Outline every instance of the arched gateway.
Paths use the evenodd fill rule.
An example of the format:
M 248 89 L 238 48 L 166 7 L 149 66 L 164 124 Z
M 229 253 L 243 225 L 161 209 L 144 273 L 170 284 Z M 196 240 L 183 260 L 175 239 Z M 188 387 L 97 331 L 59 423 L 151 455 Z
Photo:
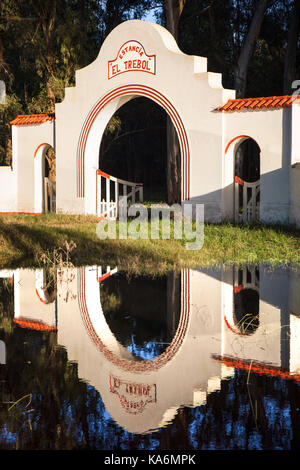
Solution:
M 220 153 L 222 148 L 221 125 L 221 114 L 216 115 L 213 110 L 231 94 L 222 88 L 220 75 L 207 73 L 207 62 L 205 58 L 185 55 L 179 49 L 173 37 L 163 28 L 155 24 L 134 20 L 123 23 L 113 30 L 105 41 L 96 60 L 92 64 L 76 72 L 76 87 L 66 89 L 65 101 L 56 105 L 56 151 L 65 156 L 57 162 L 57 209 L 66 212 L 79 212 L 90 214 L 97 214 L 97 189 L 96 172 L 103 169 L 98 167 L 99 150 L 103 133 L 110 119 L 119 108 L 132 99 L 139 97 L 149 98 L 162 107 L 169 116 L 176 130 L 180 146 L 181 156 L 181 196 L 183 201 L 195 200 L 200 196 L 199 189 L 209 197 L 210 212 L 216 214 L 220 207 L 220 196 L 213 195 L 213 176 L 218 177 L 213 163 L 206 161 L 209 178 L 201 172 L 200 159 L 191 159 L 192 155 L 199 154 L 199 145 L 201 141 L 201 154 L 206 155 L 212 152 Z M 61 165 L 69 168 L 69 174 L 62 177 Z M 203 132 L 203 122 L 212 129 L 208 134 Z M 205 101 L 199 98 L 199 93 L 206 97 Z M 218 180 L 221 184 L 221 168 Z
M 300 109 L 297 96 L 290 96 L 263 98 L 235 99 L 235 91 L 223 89 L 221 74 L 207 72 L 207 58 L 187 55 L 180 51 L 172 35 L 160 25 L 132 19 L 116 27 L 105 40 L 95 61 L 86 67 L 76 72 L 76 83 L 74 87 L 66 88 L 64 101 L 55 105 L 55 116 L 48 114 L 16 117 L 12 122 L 13 161 L 10 170 L 0 167 L 0 212 L 40 213 L 42 209 L 40 190 L 42 186 L 36 175 L 42 175 L 42 171 L 37 172 L 34 163 L 35 151 L 45 142 L 54 148 L 56 157 L 56 212 L 63 213 L 102 215 L 102 187 L 106 188 L 106 198 L 108 202 L 122 194 L 142 195 L 142 186 L 114 178 L 103 171 L 99 162 L 99 150 L 103 134 L 110 119 L 118 109 L 132 99 L 142 97 L 152 100 L 164 109 L 174 125 L 179 141 L 181 157 L 181 202 L 204 204 L 205 221 L 217 222 L 236 219 L 235 163 L 237 148 L 244 136 L 256 142 L 260 150 L 259 205 L 259 222 L 300 223 L 299 169 L 300 153 L 300 142 L 297 130 L 300 124 Z M 119 191 L 119 183 L 123 188 L 123 193 Z M 255 207 L 251 213 L 257 213 Z

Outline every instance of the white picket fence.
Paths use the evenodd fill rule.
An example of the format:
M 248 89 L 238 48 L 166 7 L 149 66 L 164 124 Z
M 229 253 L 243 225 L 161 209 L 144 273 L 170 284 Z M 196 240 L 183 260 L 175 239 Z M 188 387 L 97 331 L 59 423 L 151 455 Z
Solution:
M 240 177 L 235 176 L 234 185 L 235 183 L 235 221 L 238 222 L 249 223 L 253 223 L 259 220 L 259 207 L 260 185 L 260 180 L 250 183 L 243 181 Z M 242 205 L 240 202 L 240 188 L 242 188 Z
M 246 289 L 251 289 L 259 291 L 259 283 L 258 272 L 255 265 L 250 266 L 250 265 L 242 268 L 236 267 L 234 269 L 234 292 L 237 293 L 241 290 Z
M 119 197 L 124 195 L 127 199 L 127 206 L 131 205 L 137 202 L 143 203 L 143 184 L 131 182 L 114 177 L 103 172 L 101 170 L 97 170 L 97 217 L 105 217 L 115 219 L 119 217 Z

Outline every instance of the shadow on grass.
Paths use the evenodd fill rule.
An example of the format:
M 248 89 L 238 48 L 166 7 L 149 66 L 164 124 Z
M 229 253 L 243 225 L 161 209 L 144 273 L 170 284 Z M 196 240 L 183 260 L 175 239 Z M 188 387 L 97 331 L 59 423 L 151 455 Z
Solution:
M 226 263 L 226 259 L 232 262 L 247 261 L 247 257 L 254 255 L 256 260 L 264 257 L 265 252 L 270 259 L 286 262 L 295 259 L 300 260 L 299 230 L 295 227 L 274 225 L 268 226 L 260 224 L 252 225 L 241 225 L 229 223 L 205 225 L 205 245 L 203 249 L 197 252 L 188 252 L 180 242 L 172 240 L 159 240 L 155 241 L 147 240 L 98 240 L 96 233 L 96 223 L 88 222 L 84 223 L 72 223 L 71 218 L 68 225 L 56 223 L 55 225 L 38 223 L 14 222 L 0 224 L 0 263 L 2 268 L 33 267 L 41 266 L 41 255 L 47 253 L 51 256 L 53 251 L 63 247 L 64 243 L 73 241 L 76 245 L 71 255 L 71 261 L 76 266 L 99 264 L 123 267 L 137 271 L 151 270 L 156 271 L 178 268 L 213 264 L 217 262 Z M 236 247 L 235 241 L 241 233 L 242 239 Z
M 142 248 L 131 240 L 100 240 L 96 237 L 96 229 L 92 225 L 81 229 L 76 228 L 50 227 L 17 224 L 1 225 L 0 233 L 5 240 L 7 251 L 2 255 L 1 268 L 32 267 L 36 267 L 41 265 L 41 254 L 46 253 L 51 254 L 55 250 L 63 247 L 64 243 L 72 241 L 76 244 L 76 248 L 72 251 L 71 260 L 73 265 L 78 266 L 92 264 L 100 264 L 128 266 L 130 264 L 134 264 L 136 269 L 138 263 L 147 263 L 154 268 L 159 263 L 161 263 L 160 253 L 155 251 L 152 246 L 144 244 Z M 172 255 L 165 257 L 164 262 L 173 264 L 174 260 Z

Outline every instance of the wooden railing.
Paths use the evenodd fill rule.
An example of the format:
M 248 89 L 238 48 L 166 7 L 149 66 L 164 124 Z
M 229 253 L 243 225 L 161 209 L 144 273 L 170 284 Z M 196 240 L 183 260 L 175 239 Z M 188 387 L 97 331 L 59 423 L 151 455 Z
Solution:
M 137 202 L 143 203 L 143 184 L 126 181 L 112 176 L 97 169 L 97 217 L 106 217 L 114 219 L 119 218 L 119 197 L 122 196 L 126 197 L 127 202 L 127 206 L 131 205 Z
M 51 181 L 48 177 L 44 177 L 44 209 L 45 213 L 51 212 L 55 212 L 56 208 L 56 182 Z
M 260 188 L 260 180 L 250 183 L 244 181 L 236 175 L 234 180 L 235 186 L 235 221 L 238 222 L 249 223 L 253 223 L 259 220 L 259 210 Z

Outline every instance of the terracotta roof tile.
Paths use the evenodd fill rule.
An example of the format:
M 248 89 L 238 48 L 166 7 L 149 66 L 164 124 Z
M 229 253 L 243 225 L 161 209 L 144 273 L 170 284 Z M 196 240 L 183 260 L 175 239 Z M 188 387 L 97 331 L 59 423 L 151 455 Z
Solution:
M 226 104 L 217 108 L 218 111 L 224 111 L 228 112 L 231 111 L 252 110 L 259 109 L 257 110 L 266 109 L 270 109 L 283 108 L 291 106 L 297 99 L 300 100 L 300 95 L 285 95 L 283 96 L 262 97 L 256 98 L 230 99 L 228 100 Z
M 40 124 L 49 121 L 54 121 L 55 119 L 55 114 L 53 113 L 48 113 L 46 114 L 23 115 L 18 115 L 14 120 L 9 123 L 12 125 L 29 125 Z
M 286 370 L 284 370 L 279 367 L 263 364 L 256 362 L 249 362 L 244 360 L 238 359 L 233 358 L 228 356 L 217 356 L 219 355 L 213 357 L 218 361 L 223 362 L 226 366 L 230 367 L 234 367 L 236 369 L 242 369 L 256 373 L 260 375 L 266 375 L 274 377 L 278 377 L 285 380 L 292 380 L 300 383 L 300 374 L 294 374 Z
M 15 323 L 22 328 L 33 329 L 31 330 L 42 331 L 49 331 L 47 332 L 53 331 L 57 331 L 57 327 L 51 326 L 39 321 L 30 320 L 23 318 L 14 318 L 13 321 Z

